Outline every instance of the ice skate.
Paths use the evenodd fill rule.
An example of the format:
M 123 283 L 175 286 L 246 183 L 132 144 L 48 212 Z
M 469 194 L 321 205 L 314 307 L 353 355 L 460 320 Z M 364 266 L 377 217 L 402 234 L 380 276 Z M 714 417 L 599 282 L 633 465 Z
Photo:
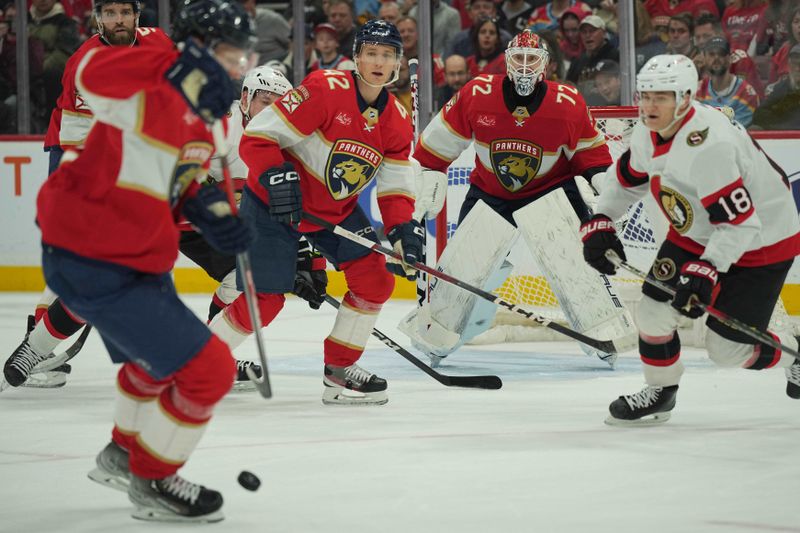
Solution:
M 217 522 L 223 520 L 224 516 L 221 510 L 223 503 L 223 497 L 219 492 L 188 481 L 176 474 L 162 479 L 145 479 L 132 474 L 128 491 L 129 498 L 136 508 L 132 516 L 137 519 L 151 521 L 176 522 Z
M 129 457 L 128 452 L 115 443 L 111 442 L 96 456 L 96 468 L 88 473 L 88 478 L 100 484 L 120 491 L 127 492 L 130 484 Z
M 796 399 L 800 399 L 800 360 L 795 360 L 791 366 L 785 369 L 787 380 L 786 394 L 791 398 Z
M 325 387 L 322 402 L 327 405 L 382 405 L 388 402 L 387 391 L 387 381 L 363 369 L 356 364 L 345 367 L 325 365 L 323 382 Z
M 246 370 L 248 367 L 252 368 L 258 378 L 262 378 L 262 369 L 260 365 L 251 361 L 237 360 L 237 375 L 232 390 L 239 391 L 246 391 L 255 390 L 255 386 L 247 374 Z
M 34 367 L 38 364 L 52 356 L 52 354 L 38 354 L 31 348 L 26 335 L 26 338 L 17 348 L 5 363 L 3 372 L 6 383 L 13 387 L 20 387 L 29 377 Z
M 675 407 L 678 385 L 662 387 L 648 385 L 638 393 L 619 397 L 609 405 L 610 416 L 604 421 L 609 425 L 647 426 L 661 424 L 670 419 L 670 411 Z

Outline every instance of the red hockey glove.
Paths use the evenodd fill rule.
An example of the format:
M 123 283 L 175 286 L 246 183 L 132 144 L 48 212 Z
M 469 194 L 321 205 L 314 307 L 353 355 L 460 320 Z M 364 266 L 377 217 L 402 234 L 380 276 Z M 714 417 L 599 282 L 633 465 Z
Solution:
M 709 262 L 702 260 L 686 262 L 682 267 L 676 288 L 676 292 L 671 305 L 682 314 L 693 319 L 698 318 L 703 315 L 704 311 L 694 304 L 699 302 L 707 305 L 711 303 L 714 289 L 718 281 L 718 273 L 715 267 Z
M 296 272 L 293 293 L 308 302 L 310 308 L 315 309 L 319 309 L 325 299 L 328 280 L 326 269 L 326 260 L 306 243 L 304 247 L 301 241 L 301 247 L 298 253 Z
M 608 275 L 616 274 L 616 266 L 604 256 L 608 250 L 612 250 L 624 261 L 626 257 L 622 243 L 618 238 L 613 223 L 610 218 L 602 214 L 595 214 L 591 219 L 580 227 L 580 233 L 583 244 L 583 252 L 586 262 L 601 273 Z

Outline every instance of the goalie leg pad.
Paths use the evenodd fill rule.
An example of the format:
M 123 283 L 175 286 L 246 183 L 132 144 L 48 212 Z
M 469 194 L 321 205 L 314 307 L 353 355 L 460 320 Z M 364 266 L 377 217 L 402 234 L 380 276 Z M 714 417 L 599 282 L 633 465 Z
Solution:
M 624 350 L 635 348 L 637 335 L 632 315 L 624 306 L 607 277 L 599 274 L 585 263 L 578 231 L 580 222 L 564 191 L 559 188 L 516 211 L 513 216 L 524 239 L 561 307 L 571 327 L 580 332 L 596 338 L 611 339 Z M 607 355 L 582 345 L 587 353 L 608 361 Z
M 489 290 L 499 287 L 510 272 L 510 265 L 503 268 L 505 258 L 518 236 L 516 229 L 480 199 L 462 221 L 438 262 L 437 269 L 469 284 Z M 431 282 L 428 302 L 402 320 L 399 328 L 410 336 L 415 345 L 427 352 L 443 358 L 467 341 L 491 326 L 496 306 L 479 298 L 463 289 L 434 278 Z

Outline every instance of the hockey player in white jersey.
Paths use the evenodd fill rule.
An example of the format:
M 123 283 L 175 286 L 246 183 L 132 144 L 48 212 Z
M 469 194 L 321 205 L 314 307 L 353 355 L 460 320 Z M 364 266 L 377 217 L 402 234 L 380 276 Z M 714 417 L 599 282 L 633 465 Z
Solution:
M 585 260 L 602 273 L 613 274 L 616 268 L 604 255 L 611 249 L 624 259 L 624 250 L 611 222 L 624 214 L 628 206 L 650 192 L 671 226 L 647 276 L 672 286 L 676 292 L 673 299 L 647 282 L 643 286 L 643 297 L 637 312 L 640 352 L 646 384 L 642 391 L 620 397 L 610 404 L 609 424 L 652 424 L 667 421 L 674 406 L 683 366 L 680 360 L 681 343 L 676 328 L 680 314 L 699 319 L 703 312 L 693 304 L 700 301 L 761 330 L 766 328 L 793 259 L 800 251 L 800 224 L 786 174 L 771 161 L 740 125 L 716 110 L 693 101 L 699 78 L 693 62 L 683 55 L 658 55 L 648 61 L 638 75 L 636 84 L 641 120 L 633 130 L 630 147 L 610 169 L 593 218 L 581 227 Z M 787 395 L 800 400 L 800 367 L 794 357 L 760 343 L 708 316 L 705 344 L 709 357 L 720 366 L 759 370 L 772 367 L 784 367 L 788 381 Z M 798 341 L 789 334 L 776 332 L 780 343 L 797 349 Z

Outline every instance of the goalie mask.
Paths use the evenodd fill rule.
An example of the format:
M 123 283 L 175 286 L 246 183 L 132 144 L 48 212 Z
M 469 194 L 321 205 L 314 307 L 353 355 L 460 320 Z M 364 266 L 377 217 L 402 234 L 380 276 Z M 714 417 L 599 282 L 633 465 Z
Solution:
M 251 119 L 250 112 L 253 99 L 258 91 L 265 91 L 273 94 L 280 98 L 293 88 L 291 84 L 282 73 L 268 66 L 259 66 L 249 71 L 245 77 L 242 87 L 242 91 L 246 93 L 246 106 L 241 106 L 242 112 L 248 121 Z
M 521 32 L 510 41 L 505 53 L 507 75 L 514 85 L 517 93 L 522 96 L 527 96 L 532 93 L 536 85 L 544 79 L 546 68 L 549 62 L 549 54 L 543 40 L 536 34 L 526 29 Z

